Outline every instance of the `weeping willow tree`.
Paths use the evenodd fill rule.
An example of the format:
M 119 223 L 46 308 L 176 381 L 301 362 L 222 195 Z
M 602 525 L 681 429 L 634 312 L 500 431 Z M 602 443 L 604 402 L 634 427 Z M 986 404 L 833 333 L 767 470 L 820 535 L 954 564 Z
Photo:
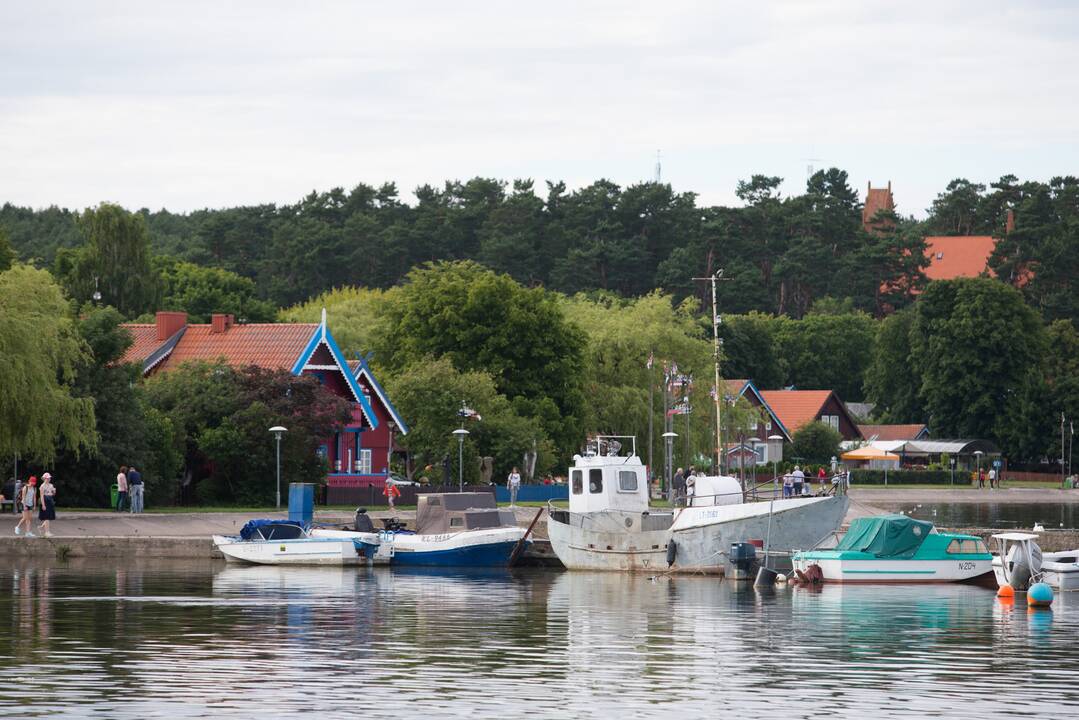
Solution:
M 88 349 L 78 335 L 63 294 L 48 272 L 19 264 L 0 274 L 0 429 L 0 457 L 18 456 L 43 462 L 51 461 L 59 448 L 78 452 L 96 445 L 95 417 L 92 398 L 73 398 L 71 391 L 76 365 L 87 358 Z

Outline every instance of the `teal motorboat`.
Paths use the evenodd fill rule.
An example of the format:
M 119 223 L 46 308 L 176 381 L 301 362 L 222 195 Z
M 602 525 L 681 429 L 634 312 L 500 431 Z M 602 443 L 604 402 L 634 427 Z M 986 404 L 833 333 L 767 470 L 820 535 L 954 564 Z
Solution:
M 940 532 L 929 522 L 914 519 L 903 515 L 890 514 L 855 519 L 835 549 L 820 549 L 796 553 L 792 560 L 797 575 L 811 578 L 816 576 L 827 582 L 854 583 L 911 583 L 977 582 L 995 587 L 991 555 L 983 541 L 975 536 Z

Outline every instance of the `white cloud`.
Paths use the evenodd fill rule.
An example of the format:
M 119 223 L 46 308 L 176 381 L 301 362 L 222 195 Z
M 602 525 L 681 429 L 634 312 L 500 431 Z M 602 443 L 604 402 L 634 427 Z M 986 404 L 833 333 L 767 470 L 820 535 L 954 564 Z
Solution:
M 892 180 L 902 210 L 919 213 L 953 176 L 987 181 L 1007 172 L 1042 179 L 1074 169 L 1079 152 L 1072 120 L 1078 111 L 1076 13 L 1067 3 L 881 4 L 814 2 L 758 4 L 674 3 L 631 5 L 624 3 L 430 3 L 321 3 L 31 4 L 0 10 L 10 40 L 0 50 L 0 201 L 81 207 L 106 199 L 128 205 L 185 209 L 296 199 L 310 189 L 394 180 L 402 188 L 479 174 L 586 182 L 604 176 L 626 184 L 650 176 L 656 148 L 664 149 L 664 177 L 681 190 L 699 191 L 704 202 L 731 202 L 736 181 L 756 172 L 784 175 L 792 193 L 803 180 L 808 157 L 847 169 L 855 186 Z

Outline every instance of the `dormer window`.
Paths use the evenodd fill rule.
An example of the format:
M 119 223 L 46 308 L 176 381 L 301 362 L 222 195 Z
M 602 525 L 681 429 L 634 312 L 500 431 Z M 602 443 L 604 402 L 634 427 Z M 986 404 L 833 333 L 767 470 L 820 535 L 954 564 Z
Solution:
M 943 252 L 941 251 L 939 252 L 937 252 L 936 257 L 937 260 L 942 260 L 943 258 Z

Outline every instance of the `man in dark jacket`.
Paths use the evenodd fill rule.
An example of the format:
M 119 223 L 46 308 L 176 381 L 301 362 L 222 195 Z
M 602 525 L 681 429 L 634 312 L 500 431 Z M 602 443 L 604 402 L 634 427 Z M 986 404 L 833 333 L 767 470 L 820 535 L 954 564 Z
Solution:
M 127 475 L 130 506 L 130 513 L 142 513 L 144 505 L 143 494 L 144 487 L 141 473 L 133 466 L 129 468 Z

